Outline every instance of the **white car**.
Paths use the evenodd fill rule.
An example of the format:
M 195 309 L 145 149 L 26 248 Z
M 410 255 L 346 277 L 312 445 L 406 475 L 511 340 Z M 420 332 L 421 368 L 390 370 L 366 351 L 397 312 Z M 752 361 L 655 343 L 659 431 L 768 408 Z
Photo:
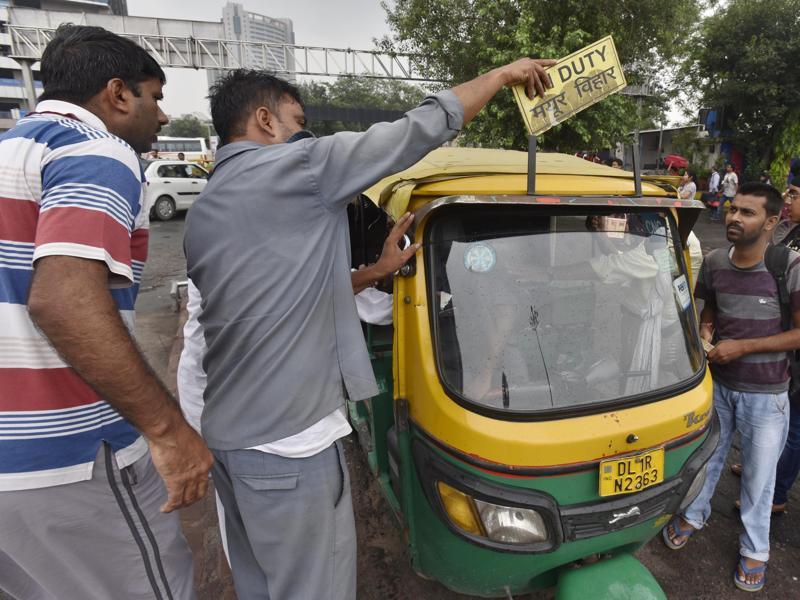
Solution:
M 145 195 L 147 204 L 151 217 L 166 221 L 174 217 L 177 211 L 188 209 L 204 189 L 210 174 L 197 164 L 184 161 L 155 160 L 149 163 L 145 169 L 146 187 Z

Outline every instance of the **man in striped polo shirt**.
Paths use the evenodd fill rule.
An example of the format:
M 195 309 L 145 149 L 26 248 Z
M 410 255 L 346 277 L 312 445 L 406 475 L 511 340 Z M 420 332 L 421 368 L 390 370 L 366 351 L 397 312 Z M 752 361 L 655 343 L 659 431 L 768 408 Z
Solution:
M 166 118 L 158 106 L 165 75 L 155 61 L 134 43 L 96 27 L 60 26 L 40 62 L 44 89 L 36 110 L 0 137 L 0 588 L 21 599 L 193 598 L 192 559 L 174 510 L 204 496 L 212 457 L 202 440 L 186 423 L 175 400 L 148 367 L 131 336 L 134 303 L 147 251 L 148 225 L 137 153 L 147 151 Z
M 743 468 L 740 497 L 743 532 L 740 537 L 740 560 L 733 576 L 736 586 L 747 591 L 758 591 L 763 587 L 769 551 L 770 518 L 776 465 L 787 436 L 789 417 L 788 393 L 789 371 L 787 352 L 800 347 L 800 256 L 792 251 L 786 273 L 794 326 L 789 332 L 782 329 L 777 283 L 764 264 L 765 252 L 777 224 L 783 201 L 775 187 L 760 183 L 746 183 L 739 189 L 726 216 L 727 238 L 734 246 L 715 250 L 705 258 L 694 295 L 704 301 L 700 327 L 701 337 L 715 347 L 707 352 L 714 384 L 714 407 L 720 419 L 721 433 L 719 445 L 708 463 L 706 480 L 697 498 L 687 507 L 682 516 L 676 516 L 664 530 L 664 539 L 669 548 L 678 549 L 684 546 L 692 534 L 704 526 L 711 513 L 710 501 L 728 453 L 734 432 L 740 433 Z

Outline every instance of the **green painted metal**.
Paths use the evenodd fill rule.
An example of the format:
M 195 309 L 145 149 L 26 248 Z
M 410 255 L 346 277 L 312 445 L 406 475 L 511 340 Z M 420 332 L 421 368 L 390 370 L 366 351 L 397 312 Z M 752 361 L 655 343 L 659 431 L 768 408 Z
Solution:
M 634 552 L 659 532 L 663 525 L 660 520 L 654 519 L 635 526 L 601 536 L 562 544 L 556 551 L 542 554 L 526 554 L 497 551 L 468 541 L 451 531 L 429 504 L 416 476 L 412 485 L 413 513 L 416 532 L 413 568 L 420 574 L 439 581 L 447 587 L 460 593 L 482 597 L 507 597 L 508 591 L 512 594 L 524 594 L 556 585 L 561 567 L 595 554 L 625 554 Z
M 380 327 L 364 324 L 365 337 L 370 358 L 380 393 L 366 401 L 358 402 L 349 401 L 347 406 L 351 423 L 356 431 L 362 448 L 365 452 L 370 469 L 375 477 L 399 524 L 403 522 L 400 501 L 391 485 L 388 452 L 388 432 L 394 423 L 393 404 L 392 350 L 392 327 Z
M 635 558 L 629 554 L 622 554 L 578 568 L 565 568 L 559 574 L 556 600 L 585 600 L 590 597 L 594 600 L 666 600 L 667 597 L 650 572 Z
M 417 572 L 442 582 L 445 586 L 461 593 L 486 597 L 505 597 L 507 593 L 522 594 L 557 585 L 561 568 L 591 555 L 600 554 L 631 554 L 657 534 L 663 526 L 663 519 L 656 518 L 636 526 L 588 539 L 564 543 L 554 552 L 535 555 L 496 551 L 468 541 L 452 531 L 429 504 L 415 472 L 412 482 L 410 510 L 414 517 L 416 532 L 413 542 L 414 567 Z M 507 485 L 549 492 L 562 505 L 597 500 L 597 473 L 581 473 L 555 477 L 529 478 L 506 478 L 493 476 L 453 460 L 438 449 L 434 448 L 440 456 L 480 477 Z M 690 455 L 705 440 L 703 436 L 694 442 L 666 453 L 666 466 L 669 476 L 674 475 Z
M 397 425 L 400 480 L 400 498 L 396 495 L 390 481 L 387 434 L 395 422 L 390 344 L 368 329 L 366 336 L 380 394 L 366 402 L 349 403 L 350 416 L 367 451 L 368 460 L 383 493 L 405 530 L 413 568 L 421 575 L 435 579 L 454 591 L 481 597 L 506 597 L 510 594 L 523 594 L 558 585 L 560 599 L 571 600 L 580 588 L 584 598 L 588 589 L 608 590 L 609 594 L 639 593 L 641 595 L 597 596 L 601 598 L 628 600 L 647 600 L 665 597 L 653 577 L 630 555 L 660 531 L 663 521 L 657 519 L 598 537 L 562 544 L 556 551 L 537 555 L 502 552 L 478 545 L 454 533 L 429 504 L 418 478 L 411 451 L 411 442 L 414 437 L 427 444 L 443 458 L 460 468 L 485 479 L 522 488 L 537 489 L 551 494 L 561 506 L 598 500 L 598 472 L 586 472 L 554 477 L 526 478 L 508 478 L 478 470 L 435 447 L 414 431 L 414 426 L 400 419 Z M 688 458 L 705 439 L 705 435 L 687 445 L 667 452 L 665 462 L 666 478 L 675 475 Z M 600 554 L 615 556 L 577 569 L 571 566 L 585 557 Z

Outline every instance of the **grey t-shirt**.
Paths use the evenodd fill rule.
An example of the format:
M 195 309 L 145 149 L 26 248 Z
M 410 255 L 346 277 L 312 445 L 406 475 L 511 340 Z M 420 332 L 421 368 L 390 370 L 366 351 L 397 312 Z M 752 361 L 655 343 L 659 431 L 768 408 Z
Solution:
M 463 121 L 463 106 L 450 90 L 426 98 L 421 105 L 396 122 L 376 124 L 364 133 L 344 133 L 267 146 L 253 142 L 235 142 L 219 149 L 215 172 L 187 217 L 185 243 L 189 275 L 203 297 L 201 318 L 208 350 L 203 365 L 208 374 L 201 428 L 210 447 L 221 450 L 242 449 L 278 440 L 301 432 L 343 404 L 345 390 L 352 400 L 364 399 L 378 393 L 356 311 L 350 277 L 349 237 L 345 205 L 355 196 L 384 177 L 407 168 L 458 133 Z
M 773 336 L 782 332 L 780 307 L 776 281 L 766 268 L 763 261 L 751 268 L 743 269 L 736 267 L 731 261 L 728 248 L 713 250 L 704 260 L 695 290 L 695 297 L 716 303 L 715 342 L 727 339 L 744 339 Z M 767 353 L 749 354 L 723 365 L 711 364 L 713 378 L 731 389 L 748 392 L 777 393 L 788 390 L 789 374 L 786 352 Z M 800 254 L 792 253 L 787 270 L 787 283 L 792 313 L 800 309 Z

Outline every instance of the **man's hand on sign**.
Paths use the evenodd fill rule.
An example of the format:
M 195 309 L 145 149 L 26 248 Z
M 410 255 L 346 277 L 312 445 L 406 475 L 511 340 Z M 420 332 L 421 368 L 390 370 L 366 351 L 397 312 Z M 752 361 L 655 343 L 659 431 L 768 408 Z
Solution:
M 554 87 L 552 81 L 545 69 L 550 66 L 554 65 L 558 61 L 551 59 L 539 59 L 523 58 L 505 66 L 499 68 L 500 73 L 506 86 L 511 86 L 525 82 L 527 96 L 532 99 L 537 95 L 544 97 L 546 88 Z

